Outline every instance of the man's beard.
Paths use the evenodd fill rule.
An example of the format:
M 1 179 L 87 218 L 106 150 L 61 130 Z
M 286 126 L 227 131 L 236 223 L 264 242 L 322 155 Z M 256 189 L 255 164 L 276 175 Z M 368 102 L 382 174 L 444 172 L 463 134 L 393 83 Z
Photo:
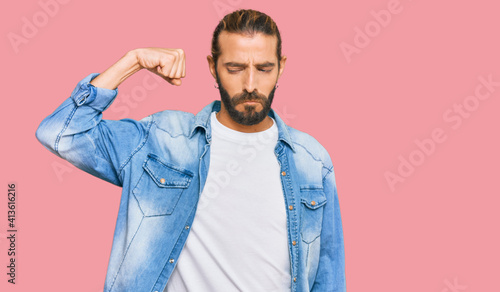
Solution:
M 230 97 L 228 93 L 222 85 L 219 78 L 218 73 L 216 75 L 222 102 L 230 117 L 237 123 L 248 126 L 257 124 L 264 120 L 270 111 L 276 87 L 273 88 L 268 97 L 262 94 L 258 94 L 255 90 L 253 92 L 249 93 L 245 91 L 232 97 Z M 261 103 L 263 108 L 260 112 L 255 111 L 256 105 L 244 105 L 244 111 L 240 112 L 235 107 L 241 103 L 247 102 L 245 101 L 253 101 Z

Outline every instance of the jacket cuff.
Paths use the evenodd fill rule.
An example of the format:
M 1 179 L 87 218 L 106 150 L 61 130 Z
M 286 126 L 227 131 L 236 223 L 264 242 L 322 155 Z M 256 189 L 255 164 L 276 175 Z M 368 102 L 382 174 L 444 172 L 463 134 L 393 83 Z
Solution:
M 96 87 L 89 83 L 101 73 L 94 73 L 90 74 L 79 82 L 71 94 L 71 97 L 74 101 L 77 106 L 87 105 L 99 111 L 103 111 L 109 107 L 114 99 L 118 93 L 118 88 L 113 90 L 105 88 Z

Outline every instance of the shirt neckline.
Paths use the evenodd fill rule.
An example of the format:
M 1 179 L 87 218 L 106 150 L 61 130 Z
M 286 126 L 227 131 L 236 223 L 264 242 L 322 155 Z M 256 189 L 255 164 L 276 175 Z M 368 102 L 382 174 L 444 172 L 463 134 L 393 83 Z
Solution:
M 216 115 L 217 111 L 212 111 L 211 116 L 212 129 L 213 133 L 212 136 L 217 135 L 235 142 L 241 142 L 250 143 L 258 141 L 267 141 L 272 137 L 275 142 L 277 141 L 278 133 L 277 125 L 274 119 L 270 117 L 273 123 L 272 126 L 265 130 L 257 132 L 249 133 L 237 131 L 230 128 L 224 125 L 217 119 Z

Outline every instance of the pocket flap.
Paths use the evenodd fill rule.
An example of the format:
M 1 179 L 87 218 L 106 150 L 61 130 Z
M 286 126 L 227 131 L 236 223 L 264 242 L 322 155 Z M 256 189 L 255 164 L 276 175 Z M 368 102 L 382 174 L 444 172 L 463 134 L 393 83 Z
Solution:
M 148 154 L 148 158 L 143 167 L 145 170 L 159 187 L 170 188 L 187 188 L 193 176 L 191 172 L 187 170 L 181 169 L 172 165 L 161 161 L 158 156 L 152 154 Z
M 320 189 L 301 188 L 301 201 L 304 205 L 310 209 L 316 209 L 322 206 L 326 203 L 326 197 L 322 188 Z

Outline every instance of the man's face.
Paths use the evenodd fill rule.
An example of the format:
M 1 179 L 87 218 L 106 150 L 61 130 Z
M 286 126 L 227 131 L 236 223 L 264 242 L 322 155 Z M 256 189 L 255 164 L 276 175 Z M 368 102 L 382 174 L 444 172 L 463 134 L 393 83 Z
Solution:
M 281 72 L 278 72 L 278 62 L 276 52 L 277 38 L 274 36 L 268 36 L 261 33 L 257 33 L 252 36 L 232 33 L 228 33 L 224 31 L 219 36 L 219 42 L 221 50 L 215 74 L 221 96 L 221 100 L 223 105 L 221 112 L 227 113 L 233 121 L 243 125 L 254 125 L 259 123 L 264 120 L 270 110 L 274 95 L 276 82 Z

